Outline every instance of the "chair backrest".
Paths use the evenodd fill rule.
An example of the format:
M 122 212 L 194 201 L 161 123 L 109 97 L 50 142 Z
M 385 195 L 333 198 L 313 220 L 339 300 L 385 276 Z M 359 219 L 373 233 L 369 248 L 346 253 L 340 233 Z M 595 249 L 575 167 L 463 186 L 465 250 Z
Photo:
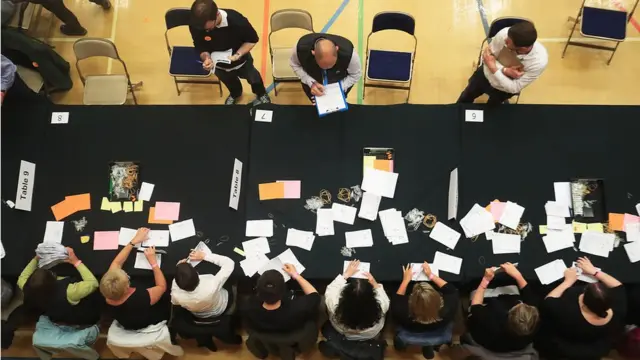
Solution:
M 173 8 L 168 10 L 165 14 L 165 18 L 166 30 L 169 30 L 181 26 L 188 26 L 190 22 L 190 18 L 191 10 L 188 8 Z
M 100 38 L 83 38 L 76 41 L 73 47 L 77 60 L 81 60 L 92 57 L 99 56 L 109 57 L 117 60 L 121 60 L 117 51 L 115 44 L 109 40 Z
M 486 38 L 492 38 L 500 31 L 505 28 L 510 27 L 518 23 L 525 21 L 533 23 L 532 21 L 526 18 L 518 17 L 501 17 L 494 20 L 489 27 L 489 31 Z
M 283 9 L 275 12 L 271 15 L 270 24 L 272 33 L 283 29 L 292 28 L 298 28 L 308 30 L 314 33 L 312 18 L 311 14 L 305 10 L 297 9 Z
M 409 14 L 402 12 L 380 12 L 373 17 L 372 33 L 385 30 L 397 30 L 402 31 L 411 35 L 414 35 L 415 31 L 415 19 Z

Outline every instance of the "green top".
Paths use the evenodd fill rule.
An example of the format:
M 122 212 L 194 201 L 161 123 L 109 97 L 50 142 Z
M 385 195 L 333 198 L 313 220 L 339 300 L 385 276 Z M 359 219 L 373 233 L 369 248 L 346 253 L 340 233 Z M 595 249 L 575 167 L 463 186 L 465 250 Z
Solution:
M 95 291 L 99 286 L 98 281 L 86 265 L 81 264 L 76 268 L 82 277 L 82 281 L 74 283 L 68 285 L 67 290 L 67 299 L 71 305 L 76 305 L 83 299 Z M 37 268 L 38 264 L 37 258 L 33 258 L 29 264 L 25 268 L 18 279 L 17 285 L 22 290 L 29 277 L 34 273 Z M 63 277 L 58 277 L 58 280 L 65 278 Z

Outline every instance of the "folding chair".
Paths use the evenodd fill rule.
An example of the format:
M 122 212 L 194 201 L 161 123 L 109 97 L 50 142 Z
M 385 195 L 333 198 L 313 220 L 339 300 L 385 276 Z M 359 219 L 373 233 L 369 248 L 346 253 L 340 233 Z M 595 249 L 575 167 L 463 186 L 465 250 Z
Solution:
M 165 21 L 166 25 L 165 38 L 166 45 L 170 58 L 169 73 L 173 78 L 178 95 L 182 94 L 177 84 L 182 83 L 207 84 L 218 84 L 220 96 L 222 96 L 222 91 L 221 82 L 218 80 L 202 81 L 193 79 L 202 79 L 211 77 L 211 72 L 204 69 L 201 62 L 200 55 L 194 47 L 190 46 L 171 46 L 168 35 L 169 30 L 182 26 L 188 26 L 190 19 L 190 8 L 171 8 L 165 14 Z
M 106 39 L 96 38 L 83 38 L 76 41 L 73 47 L 76 58 L 76 67 L 84 87 L 83 103 L 86 105 L 121 105 L 126 102 L 128 91 L 131 91 L 135 105 L 137 101 L 135 94 L 126 65 L 119 55 L 114 43 Z M 122 64 L 125 74 L 107 74 L 83 76 L 79 66 L 79 61 L 92 57 L 99 57 L 108 57 L 118 61 Z
M 289 64 L 289 60 L 291 56 L 293 45 L 285 47 L 273 47 L 271 39 L 272 34 L 283 29 L 298 28 L 314 32 L 312 18 L 311 14 L 305 10 L 295 9 L 283 9 L 272 14 L 270 21 L 271 31 L 269 34 L 269 45 L 272 67 L 272 76 L 275 94 L 277 97 L 277 82 L 297 82 L 300 80 Z
M 569 45 L 584 47 L 602 50 L 611 51 L 612 53 L 607 63 L 609 65 L 620 43 L 625 40 L 627 24 L 631 19 L 638 5 L 639 0 L 636 1 L 630 13 L 623 11 L 598 8 L 585 6 L 585 0 L 583 0 L 581 7 L 563 51 L 562 58 L 564 58 L 567 49 Z M 576 41 L 571 40 L 577 25 L 581 21 L 580 33 L 585 37 L 612 41 L 616 42 L 615 47 L 606 46 Z
M 367 55 L 365 69 L 365 76 L 363 96 L 366 91 L 367 86 L 371 87 L 408 90 L 406 103 L 409 101 L 414 61 L 417 48 L 417 39 L 414 34 L 415 32 L 415 20 L 411 15 L 401 12 L 380 12 L 374 16 L 373 21 L 372 30 L 367 39 Z M 369 46 L 370 37 L 375 33 L 386 30 L 396 30 L 404 32 L 412 36 L 414 40 L 414 47 L 413 52 L 404 52 L 370 49 Z M 389 85 L 384 83 L 404 83 L 409 85 L 407 86 Z M 384 84 L 369 84 L 366 80 L 381 82 Z
M 524 21 L 533 22 L 527 18 L 515 17 L 501 17 L 495 19 L 491 24 L 488 31 L 487 35 L 481 44 L 477 63 L 477 67 L 483 66 L 481 60 L 484 46 L 491 41 L 491 40 L 497 33 L 505 28 L 510 27 L 516 24 Z M 517 97 L 515 103 L 518 104 L 521 92 L 516 94 Z

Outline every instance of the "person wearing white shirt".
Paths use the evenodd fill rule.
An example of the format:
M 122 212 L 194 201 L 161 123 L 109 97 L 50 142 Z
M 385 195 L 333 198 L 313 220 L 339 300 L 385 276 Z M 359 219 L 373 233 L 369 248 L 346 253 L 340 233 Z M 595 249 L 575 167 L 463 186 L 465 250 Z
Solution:
M 470 78 L 467 86 L 461 94 L 456 103 L 472 103 L 475 99 L 483 94 L 489 95 L 488 104 L 500 104 L 517 94 L 539 77 L 547 67 L 548 61 L 547 51 L 541 43 L 537 41 L 537 32 L 532 22 L 524 21 L 501 30 L 494 36 L 482 55 L 483 63 Z M 513 51 L 522 65 L 509 67 L 501 65 L 496 59 L 501 51 Z
M 233 304 L 233 297 L 223 286 L 234 270 L 235 265 L 234 261 L 225 256 L 214 254 L 206 254 L 201 251 L 192 251 L 188 258 L 180 261 L 177 266 L 176 270 L 176 274 L 172 284 L 171 293 L 171 300 L 172 304 L 181 306 L 200 318 L 206 318 L 219 316 L 225 313 Z M 189 262 L 189 260 L 206 261 L 221 267 L 216 275 L 208 274 L 199 274 Z

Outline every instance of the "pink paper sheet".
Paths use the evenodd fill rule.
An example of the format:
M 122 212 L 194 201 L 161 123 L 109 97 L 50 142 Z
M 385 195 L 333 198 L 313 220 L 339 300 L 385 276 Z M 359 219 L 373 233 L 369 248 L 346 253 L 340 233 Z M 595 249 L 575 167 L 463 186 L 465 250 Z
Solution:
M 180 211 L 180 202 L 156 202 L 155 209 L 155 220 L 178 220 Z
M 94 245 L 93 250 L 118 250 L 118 243 L 119 231 L 95 231 L 94 234 Z

